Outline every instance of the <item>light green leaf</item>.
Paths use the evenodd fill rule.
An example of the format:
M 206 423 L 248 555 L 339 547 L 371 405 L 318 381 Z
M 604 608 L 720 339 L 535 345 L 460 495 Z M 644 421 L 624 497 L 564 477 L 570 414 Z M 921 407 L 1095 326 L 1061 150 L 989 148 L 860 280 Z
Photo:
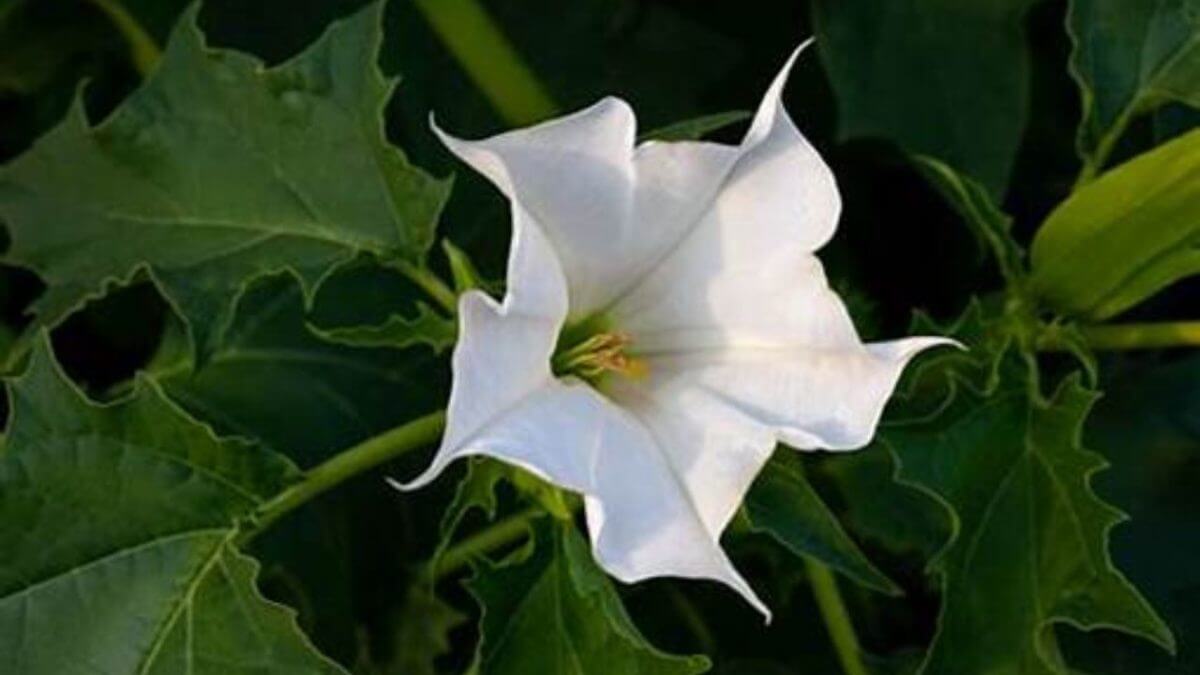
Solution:
M 468 290 L 479 288 L 487 290 L 498 290 L 492 288 L 497 285 L 484 280 L 474 263 L 465 251 L 461 249 L 448 239 L 442 239 L 442 247 L 450 268 L 456 293 L 460 294 Z
M 595 566 L 586 542 L 568 525 L 543 521 L 535 533 L 535 542 L 525 559 L 498 566 L 484 562 L 468 586 L 483 608 L 480 630 L 482 637 L 477 657 L 478 671 L 484 675 L 543 673 L 567 673 L 607 675 L 656 675 L 701 673 L 709 668 L 708 660 L 702 656 L 683 657 L 666 654 L 649 645 L 631 621 L 608 577 Z
M 1083 98 L 1083 117 L 1078 136 L 1079 152 L 1086 162 L 1095 162 L 1097 153 L 1107 155 L 1130 119 L 1169 101 L 1177 101 L 1200 107 L 1200 3 L 1196 0 L 1070 0 L 1068 26 L 1074 44 L 1070 71 L 1080 87 Z
M 946 2 L 942 0 L 905 0 L 881 3 L 874 0 L 818 0 L 813 7 L 817 47 L 838 99 L 841 137 L 878 136 L 893 140 L 910 153 L 934 156 L 981 182 L 994 197 L 1004 193 L 1027 121 L 1029 92 L 1029 58 L 1023 27 L 1025 13 L 1035 0 L 989 0 L 977 2 Z
M 361 251 L 418 262 L 432 241 L 436 220 L 449 188 L 412 166 L 384 137 L 380 115 L 396 84 L 383 78 L 375 62 L 381 39 L 379 2 L 333 25 L 324 36 L 292 60 L 273 68 L 244 53 L 208 48 L 196 23 L 196 6 L 182 17 L 153 76 L 109 117 L 94 127 L 78 102 L 65 121 L 38 141 L 33 149 L 0 170 L 0 214 L 9 224 L 13 239 L 9 260 L 37 271 L 50 287 L 34 306 L 43 325 L 53 325 L 109 285 L 145 267 L 189 326 L 198 354 L 208 356 L 231 320 L 236 302 L 249 280 L 286 269 L 300 279 L 309 298 L 328 273 Z
M 45 339 L 35 351 L 28 371 L 11 385 L 12 417 L 6 451 L 0 458 L 0 537 L 7 555 L 0 561 L 0 671 L 36 675 L 178 673 L 344 673 L 340 668 L 317 653 L 298 630 L 291 611 L 262 599 L 254 585 L 257 565 L 232 547 L 237 522 L 296 477 L 297 472 L 284 458 L 243 442 L 220 439 L 169 403 L 154 385 L 144 381 L 130 399 L 108 406 L 93 406 L 56 367 Z
M 1094 495 L 1090 478 L 1106 466 L 1103 459 L 1079 446 L 1080 428 L 1098 394 L 1081 386 L 1078 376 L 1068 377 L 1048 400 L 1036 392 L 1028 361 L 1008 346 L 974 352 L 975 368 L 950 369 L 941 376 L 956 380 L 956 394 L 936 415 L 887 429 L 882 438 L 899 459 L 899 478 L 941 500 L 952 517 L 952 536 L 931 565 L 942 581 L 944 598 L 938 631 L 921 672 L 928 674 L 991 673 L 1066 673 L 1053 630 L 1054 624 L 1068 624 L 1083 629 L 1106 628 L 1127 631 L 1172 650 L 1175 642 L 1169 629 L 1124 576 L 1113 567 L 1108 551 L 1109 532 L 1124 516 Z M 996 375 L 980 379 L 978 372 Z
M 1133 306 L 1176 281 L 1200 271 L 1200 130 L 1184 135 L 1111 170 L 1093 182 L 1080 188 L 1051 213 L 1036 235 L 1032 246 L 1033 290 L 1051 306 L 1064 313 L 1094 319 L 1105 319 Z
M 698 117 L 678 122 L 646 132 L 639 137 L 639 142 L 654 141 L 661 141 L 665 142 L 678 141 L 698 140 L 713 132 L 751 118 L 751 113 L 744 111 L 728 111 Z
M 768 534 L 795 554 L 811 556 L 862 585 L 890 595 L 899 595 L 900 589 L 871 563 L 844 530 L 836 517 L 809 483 L 802 460 L 794 449 L 778 449 L 756 479 L 744 502 L 751 529 Z
M 453 345 L 457 335 L 457 328 L 454 321 L 436 312 L 423 303 L 417 303 L 417 316 L 411 318 L 399 315 L 391 315 L 385 323 L 377 325 L 324 328 L 310 324 L 310 329 L 325 341 L 356 347 L 384 347 L 401 349 L 420 344 L 428 345 L 436 354 Z

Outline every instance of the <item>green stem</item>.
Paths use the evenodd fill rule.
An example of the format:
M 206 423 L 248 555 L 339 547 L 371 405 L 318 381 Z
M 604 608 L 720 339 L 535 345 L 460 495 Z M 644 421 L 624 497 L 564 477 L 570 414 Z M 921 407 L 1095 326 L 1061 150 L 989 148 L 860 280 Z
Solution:
M 526 535 L 531 521 L 546 514 L 545 509 L 535 506 L 516 513 L 470 536 L 445 550 L 436 562 L 435 579 L 441 579 L 462 569 L 474 558 L 483 553 L 488 552 L 518 541 Z
M 424 291 L 449 313 L 453 315 L 457 313 L 457 294 L 436 275 L 426 268 L 403 260 L 398 260 L 391 263 L 395 268 Z
M 153 69 L 161 57 L 161 52 L 154 40 L 131 14 L 120 4 L 119 0 L 90 0 L 96 7 L 106 14 L 128 44 L 131 59 L 134 66 L 142 77 L 146 77 Z
M 525 125 L 554 116 L 557 112 L 557 106 L 531 70 L 477 0 L 415 0 L 415 4 L 429 23 L 433 30 L 506 122 L 519 126 Z
M 1121 114 L 1100 140 L 1091 156 L 1085 160 L 1078 177 L 1073 187 L 1073 191 L 1078 189 L 1095 179 L 1103 169 L 1121 137 L 1132 120 L 1138 107 L 1138 102 L 1134 101 L 1123 110 Z
M 861 659 L 861 653 L 851 620 L 837 586 L 833 573 L 824 565 L 812 558 L 805 556 L 806 570 L 819 608 L 845 675 L 868 675 L 868 671 Z
M 1169 348 L 1174 347 L 1200 347 L 1200 321 L 1183 321 L 1177 322 L 1117 324 L 1082 326 L 1079 330 L 1085 342 L 1093 349 L 1104 351 L 1114 351 Z M 1042 349 L 1049 351 L 1061 351 L 1067 348 L 1051 335 L 1038 346 Z
M 348 479 L 413 450 L 429 444 L 439 438 L 446 418 L 443 410 L 416 419 L 371 438 L 340 453 L 305 474 L 304 478 L 258 508 L 252 521 L 242 532 L 238 542 L 244 544 L 288 513 Z

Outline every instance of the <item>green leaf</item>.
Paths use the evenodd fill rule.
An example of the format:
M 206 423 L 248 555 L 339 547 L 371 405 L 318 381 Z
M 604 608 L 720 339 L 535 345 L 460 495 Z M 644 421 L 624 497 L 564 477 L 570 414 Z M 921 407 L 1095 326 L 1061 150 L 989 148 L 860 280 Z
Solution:
M 303 464 L 315 464 L 339 450 L 403 422 L 404 411 L 429 409 L 445 400 L 438 365 L 429 351 L 358 348 L 328 342 L 309 332 L 301 288 L 290 278 L 278 277 L 252 287 L 241 302 L 234 322 L 207 362 L 195 370 L 180 330 L 170 334 L 147 371 L 175 401 L 222 432 L 253 438 Z M 354 297 L 362 305 L 367 290 L 382 281 L 374 275 L 343 273 L 328 281 L 317 301 L 317 313 L 322 315 L 327 291 L 331 305 L 335 298 Z M 368 319 L 376 312 L 362 312 L 351 318 Z
M 1081 386 L 1079 376 L 1069 376 L 1047 400 L 1037 390 L 1028 359 L 1003 342 L 998 348 L 974 351 L 974 368 L 945 368 L 941 376 L 954 381 L 955 396 L 935 415 L 890 428 L 881 437 L 899 459 L 901 479 L 941 500 L 952 517 L 952 536 L 931 564 L 943 583 L 943 603 L 938 632 L 924 664 L 922 673 L 1068 673 L 1057 648 L 1053 624 L 1067 624 L 1084 629 L 1105 628 L 1127 631 L 1172 650 L 1175 642 L 1169 629 L 1124 576 L 1114 568 L 1108 554 L 1108 533 L 1124 516 L 1092 492 L 1091 477 L 1106 466 L 1101 458 L 1079 446 L 1080 428 L 1098 394 Z
M 391 315 L 386 322 L 378 325 L 323 328 L 310 324 L 310 328 L 320 337 L 327 341 L 357 347 L 385 347 L 401 349 L 420 344 L 428 345 L 437 354 L 454 344 L 457 334 L 457 328 L 455 322 L 434 311 L 424 303 L 417 303 L 417 316 L 410 318 L 399 315 Z
M 0 170 L 0 214 L 9 224 L 13 239 L 9 260 L 36 270 L 50 287 L 34 306 L 43 325 L 52 325 L 115 282 L 145 267 L 189 326 L 198 354 L 207 357 L 232 319 L 236 302 L 249 280 L 285 269 L 301 280 L 309 299 L 329 272 L 362 251 L 417 262 L 433 240 L 436 219 L 450 187 L 415 168 L 384 137 L 380 115 L 396 84 L 383 78 L 375 63 L 381 39 L 378 3 L 333 25 L 323 37 L 292 60 L 273 68 L 244 53 L 208 48 L 196 23 L 195 6 L 179 21 L 159 66 L 147 82 L 102 123 L 92 127 L 79 101 L 65 121 L 37 142 L 32 150 Z
M 675 141 L 698 140 L 713 132 L 751 118 L 751 113 L 747 111 L 728 111 L 698 117 L 678 122 L 646 132 L 640 136 L 639 142 L 654 141 L 662 141 L 666 142 Z
M 1105 633 L 1096 637 L 1072 634 L 1062 641 L 1066 655 L 1088 673 L 1154 675 L 1179 675 L 1200 672 L 1200 526 L 1195 515 L 1200 509 L 1200 496 L 1195 482 L 1200 463 L 1200 358 L 1194 354 L 1180 359 L 1164 359 L 1147 367 L 1113 369 L 1108 392 L 1087 422 L 1085 438 L 1115 466 L 1098 480 L 1098 491 L 1130 509 L 1132 525 L 1118 529 L 1112 543 L 1113 555 L 1175 629 L 1179 638 L 1179 652 L 1173 656 L 1117 633 Z
M 862 585 L 890 595 L 898 595 L 901 589 L 871 563 L 844 530 L 836 517 L 809 483 L 802 460 L 794 449 L 778 449 L 756 479 L 745 501 L 745 507 L 752 529 L 769 535 L 798 556 L 811 556 Z
M 1200 3 L 1195 0 L 1167 0 L 1152 2 L 1141 0 L 1070 0 L 1068 26 L 1074 45 L 1071 60 L 1071 73 L 1079 85 L 1083 98 L 1083 116 L 1078 135 L 1079 152 L 1086 162 L 1095 162 L 1097 153 L 1105 156 L 1131 119 L 1169 101 L 1178 101 L 1200 108 Z
M 981 184 L 956 172 L 952 167 L 931 157 L 918 156 L 914 160 L 917 167 L 964 220 L 983 248 L 991 253 L 1006 281 L 1011 284 L 1018 283 L 1024 274 L 1023 252 L 1011 235 L 1012 218 L 1003 212 Z
M 1004 193 L 1027 120 L 1029 92 L 1029 58 L 1023 27 L 1025 13 L 1035 0 L 990 0 L 986 2 L 945 2 L 938 0 L 910 0 L 881 3 L 870 0 L 817 0 L 813 5 L 817 46 L 837 96 L 842 137 L 879 136 L 893 140 L 910 153 L 934 156 L 980 181 L 994 197 Z
M 942 546 L 948 533 L 945 509 L 936 501 L 923 492 L 895 480 L 895 462 L 890 453 L 870 450 L 836 456 L 822 465 L 831 482 L 836 486 L 845 504 L 845 513 L 841 516 L 846 527 L 860 536 L 876 542 L 895 552 L 915 551 L 929 558 Z
M 434 593 L 433 584 L 425 579 L 420 579 L 410 586 L 404 601 L 394 618 L 391 654 L 385 659 L 360 663 L 353 671 L 362 675 L 436 675 L 439 671 L 435 663 L 437 659 L 451 650 L 450 632 L 467 621 L 466 616 L 443 601 Z
M 456 294 L 460 294 L 468 290 L 479 288 L 491 291 L 493 285 L 484 279 L 467 253 L 455 245 L 448 239 L 442 239 L 443 250 L 450 268 Z
M 1064 313 L 1094 319 L 1105 319 L 1133 306 L 1176 281 L 1200 271 L 1200 129 L 1176 139 L 1119 166 L 1079 189 L 1053 211 L 1039 230 L 1032 244 L 1033 290 L 1051 306 Z
M 172 405 L 153 384 L 144 380 L 131 398 L 106 407 L 90 404 L 55 365 L 46 339 L 35 350 L 28 371 L 11 385 L 12 415 L 7 447 L 0 459 L 0 540 L 8 553 L 0 563 L 0 671 L 36 675 L 167 673 L 344 673 L 340 668 L 317 653 L 297 628 L 291 611 L 262 599 L 254 585 L 257 565 L 232 547 L 237 522 L 298 475 L 286 459 L 241 441 L 221 440 Z
M 670 656 L 647 643 L 630 619 L 608 577 L 593 562 L 586 542 L 572 527 L 543 521 L 535 533 L 535 543 L 525 559 L 498 566 L 483 562 L 468 587 L 484 609 L 480 627 L 482 637 L 477 657 L 480 672 L 486 675 L 541 673 L 566 673 L 615 675 L 690 674 L 706 671 L 710 665 L 704 656 Z

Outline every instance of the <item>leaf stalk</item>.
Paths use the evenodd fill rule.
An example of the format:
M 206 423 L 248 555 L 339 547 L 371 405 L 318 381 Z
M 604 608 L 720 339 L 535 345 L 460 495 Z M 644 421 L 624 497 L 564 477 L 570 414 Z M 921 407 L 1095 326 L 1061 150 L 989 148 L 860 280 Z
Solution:
M 262 505 L 244 527 L 238 539 L 238 544 L 244 544 L 269 527 L 282 517 L 304 504 L 350 478 L 437 440 L 445 425 L 445 411 L 437 411 L 375 436 L 336 455 L 322 464 L 307 472 L 302 480 L 286 489 Z
M 128 45 L 131 62 L 140 75 L 144 78 L 151 72 L 161 57 L 161 52 L 157 44 L 136 19 L 118 0 L 90 0 L 92 4 L 104 13 L 122 36 Z
M 861 651 L 850 617 L 837 586 L 836 580 L 830 569 L 813 558 L 806 556 L 804 558 L 807 573 L 816 601 L 845 675 L 870 675 L 861 658 Z
M 1079 331 L 1087 345 L 1096 351 L 1121 351 L 1183 347 L 1200 347 L 1200 321 L 1182 321 L 1177 322 L 1139 323 L 1079 326 Z M 1038 347 L 1045 351 L 1064 351 L 1068 347 L 1052 333 L 1047 333 L 1039 341 Z
M 512 125 L 523 126 L 557 115 L 558 108 L 544 87 L 478 0 L 415 0 L 415 5 L 424 16 L 435 33 L 504 120 Z

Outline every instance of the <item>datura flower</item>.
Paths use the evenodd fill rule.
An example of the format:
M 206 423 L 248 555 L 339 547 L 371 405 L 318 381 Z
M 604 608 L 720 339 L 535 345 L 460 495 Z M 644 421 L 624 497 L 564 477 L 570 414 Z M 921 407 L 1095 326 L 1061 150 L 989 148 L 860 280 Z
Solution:
M 427 484 L 455 459 L 484 454 L 510 463 L 582 496 L 595 558 L 608 573 L 626 582 L 666 575 L 717 580 L 735 589 L 769 619 L 769 612 L 718 544 L 722 532 L 779 441 L 797 449 L 850 450 L 867 444 L 905 363 L 919 351 L 947 340 L 927 337 L 863 344 L 813 253 L 833 236 L 841 203 L 831 171 L 790 120 L 779 99 L 797 50 L 771 84 L 740 146 L 702 142 L 635 142 L 635 116 L 627 103 L 612 97 L 566 117 L 478 141 L 460 140 L 435 129 L 450 150 L 493 183 L 511 202 L 513 229 L 505 297 L 500 304 L 481 291 L 466 292 L 460 299 L 460 338 L 452 357 L 453 379 L 445 436 L 430 468 L 403 489 Z

